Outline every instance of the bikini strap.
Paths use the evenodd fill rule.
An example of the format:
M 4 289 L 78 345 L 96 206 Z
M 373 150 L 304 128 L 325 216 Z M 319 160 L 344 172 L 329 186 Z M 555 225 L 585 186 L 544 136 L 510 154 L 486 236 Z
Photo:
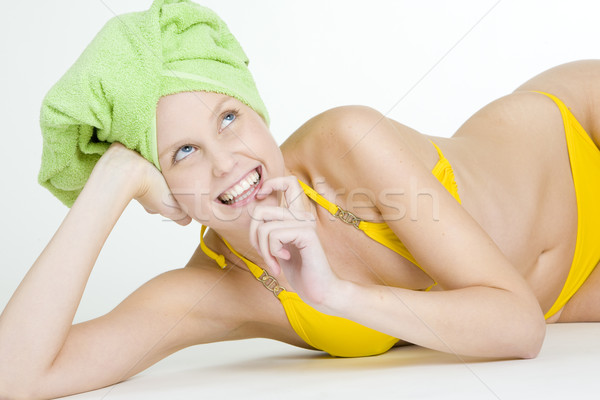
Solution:
M 325 209 L 332 215 L 344 222 L 351 225 L 360 230 L 365 230 L 364 227 L 363 220 L 352 213 L 343 209 L 335 204 L 330 202 L 309 186 L 300 180 L 298 180 L 306 195 Z M 430 141 L 437 151 L 440 160 L 446 160 L 441 150 L 431 139 Z M 441 168 L 439 160 L 435 167 Z
M 440 148 L 431 140 L 429 140 L 432 145 L 434 146 L 437 151 L 439 159 L 438 157 L 438 161 L 439 160 L 445 159 L 445 157 L 442 152 Z
M 330 202 L 309 186 L 298 180 L 304 191 L 307 196 L 324 208 L 330 213 L 344 222 L 352 225 L 356 228 L 362 230 L 361 226 L 363 223 L 362 219 Z M 236 251 L 223 237 L 219 237 L 232 253 L 242 260 L 250 271 L 267 289 L 271 291 L 277 296 L 286 289 L 279 285 L 278 281 L 266 271 Z M 212 259 L 216 261 L 221 268 L 225 268 L 227 265 L 224 256 L 216 253 L 205 244 L 203 238 L 207 227 L 202 225 L 200 237 L 200 245 L 203 252 Z
M 212 250 L 204 243 L 204 239 L 203 239 L 207 226 L 202 225 L 201 229 L 200 238 L 200 245 L 203 252 L 212 259 L 218 264 L 220 268 L 224 269 L 227 265 L 225 259 L 226 258 L 222 255 L 218 254 Z
M 305 194 L 314 201 L 329 212 L 330 214 L 344 222 L 351 225 L 360 230 L 363 230 L 362 226 L 363 220 L 352 213 L 343 209 L 335 204 L 330 202 L 322 196 L 311 187 L 302 182 L 303 181 L 298 180 L 303 189 Z
M 236 251 L 224 238 L 219 236 L 219 237 L 232 253 L 241 259 L 246 265 L 249 270 L 258 281 L 260 282 L 277 297 L 282 291 L 286 291 L 284 287 L 280 286 L 276 278 L 272 276 L 266 271 Z M 207 227 L 202 225 L 200 239 L 200 244 L 201 248 L 205 254 L 217 262 L 218 265 L 222 268 L 226 267 L 225 257 L 213 251 L 204 243 L 203 237 Z

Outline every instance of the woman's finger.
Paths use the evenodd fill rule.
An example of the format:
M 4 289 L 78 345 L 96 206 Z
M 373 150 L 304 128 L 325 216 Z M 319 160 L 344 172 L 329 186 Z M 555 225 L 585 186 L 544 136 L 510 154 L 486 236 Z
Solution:
M 304 196 L 304 192 L 297 179 L 295 176 L 287 176 L 283 177 L 279 177 L 266 180 L 257 196 L 259 198 L 263 198 L 275 191 L 279 191 L 283 193 L 287 206 L 293 213 L 304 211 L 304 208 L 302 198 Z
M 272 221 L 286 221 L 309 222 L 314 225 L 315 221 L 314 217 L 310 212 L 304 211 L 298 211 L 294 214 L 289 209 L 280 207 L 270 207 L 258 206 L 252 210 L 251 220 L 249 233 L 250 237 L 250 243 L 257 249 L 257 236 L 256 234 L 258 226 L 265 222 Z
M 259 226 L 266 221 L 277 220 L 283 220 L 289 212 L 287 209 L 279 207 L 268 207 L 258 206 L 252 210 L 251 220 L 249 232 L 249 236 L 252 247 L 253 245 L 258 251 L 258 242 L 257 231 Z
M 269 248 L 272 255 L 285 260 L 289 260 L 291 253 L 285 246 L 293 246 L 300 250 L 302 250 L 308 246 L 310 236 L 315 232 L 307 223 L 290 229 L 284 226 L 275 226 L 274 223 L 269 232 L 268 237 Z
M 277 257 L 285 260 L 289 259 L 289 252 L 282 247 L 288 243 L 293 241 L 301 231 L 312 227 L 310 222 L 304 223 L 285 221 L 271 221 L 260 224 L 257 229 L 258 250 L 261 255 L 269 267 L 276 276 L 280 273 L 281 269 Z M 277 238 L 285 238 L 285 241 L 281 241 Z

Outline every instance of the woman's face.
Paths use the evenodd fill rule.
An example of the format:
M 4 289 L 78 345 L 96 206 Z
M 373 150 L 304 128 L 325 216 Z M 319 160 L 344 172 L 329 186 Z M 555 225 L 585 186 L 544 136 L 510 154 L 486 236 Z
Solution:
M 163 175 L 177 201 L 191 218 L 216 229 L 237 228 L 241 225 L 250 225 L 250 211 L 258 204 L 277 205 L 276 195 L 259 201 L 254 198 L 264 180 L 285 174 L 285 167 L 281 151 L 261 117 L 252 109 L 236 99 L 225 95 L 208 92 L 183 92 L 161 98 L 157 106 L 157 139 L 159 159 Z

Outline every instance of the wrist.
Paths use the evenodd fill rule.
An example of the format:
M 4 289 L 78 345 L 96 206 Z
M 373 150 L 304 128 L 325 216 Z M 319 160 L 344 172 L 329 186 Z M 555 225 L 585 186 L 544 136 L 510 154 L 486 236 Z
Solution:
M 343 280 L 339 280 L 331 289 L 321 305 L 322 311 L 328 314 L 337 316 L 347 318 L 352 307 L 351 305 L 356 296 L 358 290 L 360 290 L 360 286 L 354 282 Z
M 117 193 L 124 195 L 130 200 L 136 197 L 139 191 L 139 182 L 143 181 L 144 168 L 148 162 L 140 157 L 140 161 L 134 158 L 125 159 L 120 155 L 108 154 L 113 148 L 111 147 L 100 159 L 95 166 L 85 186 L 95 186 L 102 187 L 104 192 L 112 192 L 113 195 Z M 126 151 L 133 152 L 131 151 L 126 149 Z
M 116 166 L 105 163 L 101 159 L 94 168 L 83 189 L 79 195 L 74 205 L 81 203 L 91 203 L 100 210 L 102 208 L 119 208 L 124 209 L 135 196 L 139 180 L 139 173 L 128 166 L 122 166 L 125 168 L 117 168 Z

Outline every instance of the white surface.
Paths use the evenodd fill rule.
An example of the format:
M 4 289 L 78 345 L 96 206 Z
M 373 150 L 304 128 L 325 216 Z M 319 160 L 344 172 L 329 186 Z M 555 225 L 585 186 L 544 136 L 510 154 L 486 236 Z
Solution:
M 548 326 L 547 338 L 540 354 L 536 359 L 492 361 L 485 359 L 463 358 L 415 346 L 393 349 L 382 356 L 350 359 L 332 358 L 313 351 L 299 349 L 276 342 L 256 339 L 238 342 L 220 343 L 189 348 L 156 365 L 137 376 L 118 385 L 79 395 L 65 397 L 70 400 L 199 399 L 359 399 L 476 399 L 480 400 L 549 399 L 597 399 L 600 392 L 600 323 L 586 324 L 560 324 Z

